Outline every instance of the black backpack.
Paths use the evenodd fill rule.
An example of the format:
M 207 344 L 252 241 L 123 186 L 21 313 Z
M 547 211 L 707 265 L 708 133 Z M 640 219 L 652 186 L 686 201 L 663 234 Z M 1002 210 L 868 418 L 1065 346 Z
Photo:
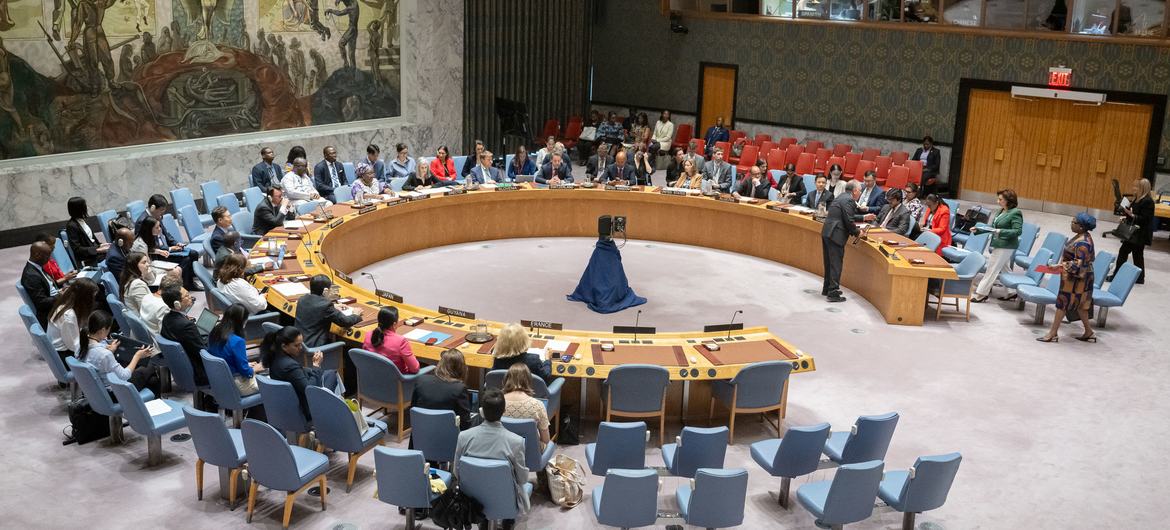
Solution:
M 449 530 L 454 529 L 463 530 L 473 528 L 486 521 L 483 511 L 482 504 L 470 496 L 462 493 L 457 484 L 449 488 L 433 503 L 430 514 L 431 520 L 439 527 Z
M 71 434 L 62 444 L 76 443 L 80 445 L 110 436 L 110 425 L 109 420 L 106 416 L 96 413 L 84 397 L 67 404 L 67 411 L 71 426 Z

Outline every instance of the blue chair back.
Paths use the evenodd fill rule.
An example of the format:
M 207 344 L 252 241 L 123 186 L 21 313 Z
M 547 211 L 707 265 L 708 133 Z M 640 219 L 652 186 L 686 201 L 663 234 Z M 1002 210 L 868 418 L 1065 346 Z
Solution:
M 458 156 L 453 156 L 453 163 L 456 175 L 459 180 L 462 180 L 462 177 L 458 177 L 462 174 L 464 168 L 469 160 L 469 155 L 462 155 Z M 471 161 L 473 166 L 479 162 L 477 161 Z
M 179 209 L 180 219 L 187 236 L 188 241 L 194 242 L 200 236 L 204 234 L 204 228 L 199 216 L 198 212 L 193 204 L 183 206 Z
M 383 447 L 374 448 L 377 490 L 378 499 L 385 503 L 405 508 L 430 508 L 431 493 L 424 455 L 421 451 Z
M 94 412 L 107 416 L 121 415 L 122 407 L 114 402 L 111 398 L 104 382 L 102 382 L 96 369 L 87 362 L 80 361 L 71 356 L 66 358 L 66 362 L 78 385 Z
M 200 355 L 209 383 L 209 391 L 222 409 L 240 410 L 242 397 L 232 375 L 229 367 L 224 359 L 212 355 L 205 350 L 200 350 Z M 353 424 L 352 416 L 349 423 Z
M 318 205 L 323 202 L 319 200 L 314 200 L 312 201 L 308 201 L 297 206 L 296 209 L 298 215 L 303 215 L 311 213 L 318 210 Z
M 146 408 L 142 397 L 133 385 L 111 373 L 107 375 L 109 386 L 122 410 L 124 416 L 134 431 L 144 435 L 152 434 L 155 430 L 155 423 Z
M 601 422 L 598 429 L 594 461 L 590 463 L 591 471 L 594 475 L 605 476 L 609 468 L 630 469 L 645 469 L 645 448 L 647 427 L 645 422 Z
M 184 187 L 171 190 L 170 194 L 173 206 L 176 211 L 181 213 L 184 206 L 189 206 L 197 212 L 198 212 L 197 206 L 192 194 L 189 189 Z
M 201 261 L 192 261 L 193 272 L 206 289 L 210 290 L 216 286 L 211 271 L 206 268 Z M 222 309 L 226 309 L 226 305 L 225 307 Z
M 214 199 L 216 204 L 212 205 L 209 205 L 209 210 L 214 208 L 214 206 L 224 206 L 233 216 L 241 211 L 238 199 L 234 194 L 227 193 L 218 196 Z
M 361 396 L 381 403 L 398 404 L 401 396 L 402 403 L 410 403 L 413 392 L 414 383 L 405 381 L 400 371 L 392 361 L 380 355 L 362 349 L 354 348 L 349 352 L 356 369 L 358 392 Z
M 1044 273 L 1038 270 L 1039 266 L 1049 265 L 1052 256 L 1049 249 L 1042 247 L 1037 251 L 1024 275 L 1032 281 L 1033 284 L 1038 285 Z
M 105 242 L 113 242 L 109 229 L 109 222 L 117 217 L 117 212 L 111 209 L 97 213 L 97 217 L 101 230 L 105 237 Z
M 246 459 L 245 452 L 234 443 L 230 431 L 218 415 L 197 410 L 185 405 L 183 411 L 185 418 L 198 458 L 211 465 L 226 468 L 238 468 Z
M 810 191 L 815 190 L 815 175 L 806 174 L 802 176 L 803 183 L 805 187 L 806 192 Z
M 488 371 L 484 379 L 483 389 L 494 388 L 503 389 L 503 385 L 508 369 L 501 369 L 499 370 L 492 370 Z M 533 391 L 533 396 L 539 399 L 549 399 L 549 394 L 548 387 L 544 380 L 538 376 L 530 373 L 530 385 Z
M 990 241 L 991 232 L 981 232 L 968 237 L 963 246 L 963 248 L 972 252 L 979 253 L 983 253 L 986 249 Z
M 954 268 L 960 280 L 965 280 L 969 282 L 975 277 L 984 266 L 986 259 L 982 252 L 968 252 L 963 258 Z
M 390 189 L 396 193 L 402 191 L 403 186 L 408 179 L 405 177 L 395 177 L 390 180 Z
M 934 233 L 929 231 L 924 231 L 914 240 L 933 251 L 936 250 L 941 243 L 941 237 Z
M 221 184 L 216 180 L 205 182 L 200 184 L 202 194 L 205 205 L 205 209 L 206 213 L 210 213 L 212 209 L 218 205 L 218 197 L 225 194 L 225 192 Z
M 169 213 L 163 215 L 162 223 L 165 233 L 169 234 L 180 241 L 184 241 L 185 231 L 181 231 L 179 225 L 174 216 Z
M 335 198 L 337 202 L 346 202 L 353 200 L 352 188 L 348 185 L 344 184 L 334 189 Z
M 262 203 L 265 197 L 265 192 L 258 187 L 253 186 L 243 190 L 244 197 L 247 208 L 248 211 L 253 213 L 260 203 Z
M 741 369 L 731 381 L 736 388 L 736 407 L 741 408 L 760 408 L 778 405 L 781 403 L 783 390 L 792 369 L 791 363 L 784 361 L 768 361 L 750 364 Z
M 130 331 L 129 325 L 126 320 L 123 313 L 127 308 L 120 300 L 118 296 L 114 293 L 110 293 L 106 295 L 106 299 L 119 330 L 125 333 L 129 333 Z
M 1124 304 L 1137 280 L 1141 272 L 1140 268 L 1132 264 L 1127 262 L 1119 268 L 1113 280 L 1111 281 L 1107 291 L 1115 296 Z
M 156 335 L 155 339 L 176 386 L 182 391 L 194 393 L 198 390 L 194 377 L 194 369 L 182 346 L 178 343 Z
M 510 153 L 505 155 L 505 163 L 504 165 L 505 169 L 504 173 L 506 174 L 506 168 L 512 167 L 512 163 L 515 157 L 515 154 Z M 462 167 L 457 156 L 455 162 L 457 172 L 461 173 L 461 169 Z
M 105 289 L 107 294 L 113 294 L 120 298 L 121 298 L 120 286 L 117 280 L 111 272 L 105 271 L 99 277 L 99 281 Z
M 773 469 L 773 474 L 783 477 L 794 478 L 814 472 L 818 468 L 822 450 L 832 428 L 828 422 L 813 425 L 792 427 L 787 429 L 772 461 Z
M 1094 288 L 1101 288 L 1107 276 L 1109 270 L 1115 259 L 1115 255 L 1106 251 L 1098 251 L 1094 259 L 1093 265 L 1094 279 Z
M 31 333 L 33 324 L 39 326 L 39 322 L 36 318 L 35 312 L 27 304 L 23 304 L 18 308 L 18 312 L 27 330 Z
M 1029 255 L 1034 247 L 1039 231 L 1039 225 L 1034 223 L 1024 222 L 1022 225 L 1021 233 L 1015 255 Z
M 123 317 L 128 327 L 122 331 L 128 332 L 133 339 L 140 341 L 149 345 L 154 343 L 154 335 L 146 326 L 140 317 L 135 313 L 128 309 L 123 309 Z
M 60 383 L 69 383 L 74 381 L 75 376 L 53 347 L 51 339 L 47 335 L 36 321 L 29 327 L 29 331 L 42 359 L 46 361 L 55 379 Z M 72 355 L 66 359 L 73 359 Z
M 535 420 L 530 418 L 524 419 L 505 417 L 501 419 L 503 425 L 507 430 L 520 436 L 524 439 L 525 445 L 525 466 L 530 470 L 535 471 L 539 471 L 544 468 L 542 460 L 542 452 L 540 448 L 540 440 Z
M 232 217 L 232 223 L 235 231 L 242 235 L 252 235 L 253 216 L 252 212 L 245 210 L 233 213 Z
M 612 369 L 605 381 L 608 388 L 608 399 L 613 410 L 627 412 L 652 412 L 664 409 L 665 390 L 669 382 L 669 372 L 662 366 L 642 364 L 626 364 Z
M 1055 232 L 1049 232 L 1046 236 L 1042 244 L 1041 249 L 1047 249 L 1049 252 L 1049 260 L 1058 259 L 1062 255 L 1064 247 L 1067 242 L 1067 236 L 1061 233 Z M 1049 264 L 1046 262 L 1042 264 Z
M 310 386 L 305 389 L 307 403 L 311 414 L 314 419 L 314 431 L 319 441 L 332 450 L 348 452 L 358 452 L 363 449 L 362 436 L 358 429 L 352 413 L 344 401 L 337 395 L 321 387 L 315 386 Z
M 272 489 L 284 491 L 295 491 L 302 485 L 293 453 L 284 437 L 273 427 L 265 423 L 252 419 L 244 419 L 241 429 L 245 453 L 248 457 L 248 468 L 251 478 L 260 484 Z
M 686 522 L 690 525 L 707 528 L 724 528 L 737 526 L 743 523 L 748 480 L 748 472 L 743 469 L 700 469 L 696 472 L 693 495 L 687 511 Z
M 79 268 L 83 265 L 77 260 L 67 235 L 66 230 L 62 229 L 58 233 L 58 238 L 60 243 L 63 244 L 70 261 L 74 268 Z
M 937 509 L 944 504 L 962 459 L 958 452 L 941 455 L 919 457 L 914 466 L 913 476 L 905 482 L 899 496 L 899 502 L 894 508 L 902 512 L 918 513 Z
M 668 470 L 674 475 L 691 478 L 695 476 L 696 470 L 703 468 L 723 469 L 729 434 L 728 426 L 710 428 L 686 427 L 681 431 L 679 444 L 673 463 L 673 469 Z
M 25 289 L 18 280 L 15 287 L 24 305 L 31 307 L 35 307 L 35 305 Z
M 208 307 L 213 311 L 221 311 L 225 310 L 232 305 L 232 301 L 219 289 L 213 287 L 207 291 L 208 295 L 207 298 Z
M 883 474 L 884 463 L 878 459 L 865 462 L 843 465 L 838 468 L 830 486 L 824 505 L 824 513 L 820 520 L 829 525 L 841 525 L 864 520 L 872 514 L 877 493 Z
M 300 408 L 299 399 L 290 383 L 272 379 L 264 375 L 256 374 L 255 378 L 259 388 L 267 421 L 271 425 L 285 432 L 291 432 L 299 434 L 308 432 L 310 428 L 309 424 Z
M 127 206 L 127 211 L 131 221 L 136 222 L 142 214 L 146 213 L 146 203 L 142 200 L 136 200 L 128 203 Z
M 58 238 L 52 251 L 52 257 L 57 263 L 62 273 L 68 273 L 76 268 L 72 258 L 67 248 L 66 242 L 62 238 Z
M 659 480 L 656 472 L 651 469 L 611 469 L 606 474 L 600 502 L 595 504 L 598 522 L 604 525 L 626 528 L 631 528 L 655 525 L 657 518 L 657 501 Z
M 482 504 L 484 516 L 491 521 L 517 518 L 518 510 L 513 472 L 508 461 L 487 459 L 464 456 L 456 465 L 461 490 Z
M 899 416 L 895 411 L 884 415 L 864 416 L 859 417 L 855 425 L 857 433 L 851 433 L 842 451 L 842 464 L 850 464 L 875 460 L 880 461 L 884 459 L 898 421 Z
M 456 416 L 453 411 L 445 410 L 437 410 L 419 407 L 411 407 L 410 412 L 411 435 L 413 447 L 421 452 L 427 461 L 442 462 L 453 462 L 460 428 L 456 425 Z
M 950 217 L 950 221 L 949 225 L 953 233 L 954 230 L 955 220 L 961 215 L 959 211 L 960 205 L 959 200 L 949 199 L 944 199 L 944 203 L 948 206 Z
M 346 182 L 352 185 L 357 179 L 355 167 L 354 163 L 350 162 L 343 162 L 343 171 L 347 179 Z

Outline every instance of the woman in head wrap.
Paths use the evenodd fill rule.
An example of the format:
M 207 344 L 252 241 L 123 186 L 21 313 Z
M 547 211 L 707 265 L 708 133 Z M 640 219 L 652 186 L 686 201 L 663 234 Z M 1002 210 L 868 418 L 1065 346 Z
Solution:
M 355 172 L 358 178 L 356 179 L 351 188 L 352 195 L 356 199 L 360 197 L 367 197 L 375 195 L 381 195 L 384 190 L 382 182 L 375 179 L 375 172 L 372 166 L 364 162 L 358 162 Z
M 1056 313 L 1051 327 L 1046 335 L 1036 338 L 1042 342 L 1058 342 L 1058 332 L 1061 322 L 1069 312 L 1076 312 L 1084 327 L 1083 334 L 1074 338 L 1087 342 L 1098 342 L 1090 324 L 1089 309 L 1093 306 L 1092 293 L 1094 284 L 1093 263 L 1095 253 L 1094 244 L 1090 233 L 1096 226 L 1096 219 L 1087 213 L 1083 212 L 1077 214 L 1072 220 L 1070 228 L 1075 235 L 1069 239 L 1062 252 L 1060 261 L 1054 265 L 1062 269 L 1056 304 Z

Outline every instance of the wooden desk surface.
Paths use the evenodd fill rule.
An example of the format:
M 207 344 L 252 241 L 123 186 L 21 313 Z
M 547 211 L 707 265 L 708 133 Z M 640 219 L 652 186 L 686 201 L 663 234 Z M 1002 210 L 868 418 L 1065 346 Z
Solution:
M 1170 204 L 1161 203 L 1160 201 L 1155 204 L 1155 217 L 1170 218 Z

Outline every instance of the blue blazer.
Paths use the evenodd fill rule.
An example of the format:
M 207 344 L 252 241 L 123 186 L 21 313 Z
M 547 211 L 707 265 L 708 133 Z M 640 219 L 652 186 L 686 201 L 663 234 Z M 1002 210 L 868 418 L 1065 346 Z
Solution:
M 250 181 L 250 185 L 259 188 L 264 192 L 275 185 L 278 186 L 283 175 L 282 168 L 275 164 L 268 164 L 261 162 L 251 168 Z
M 871 192 L 865 205 L 867 208 L 867 213 L 877 213 L 882 209 L 880 208 L 888 203 L 885 197 L 885 191 L 880 186 L 875 184 L 873 191 Z
M 535 165 L 531 160 L 532 159 L 525 158 L 523 166 L 518 174 L 516 171 L 516 167 L 514 163 L 507 166 L 507 176 L 508 180 L 515 180 L 517 175 L 534 175 L 537 173 L 537 169 Z
M 623 181 L 628 185 L 636 185 L 636 178 L 634 169 L 632 165 L 628 163 L 620 171 L 616 164 L 609 165 L 606 169 L 602 180 L 605 182 L 616 181 L 614 180 Z
M 467 178 L 477 184 L 484 184 L 485 182 L 482 166 L 477 165 L 468 173 Z M 500 172 L 499 172 L 498 168 L 492 167 L 487 167 L 489 178 L 496 182 L 501 182 Z

